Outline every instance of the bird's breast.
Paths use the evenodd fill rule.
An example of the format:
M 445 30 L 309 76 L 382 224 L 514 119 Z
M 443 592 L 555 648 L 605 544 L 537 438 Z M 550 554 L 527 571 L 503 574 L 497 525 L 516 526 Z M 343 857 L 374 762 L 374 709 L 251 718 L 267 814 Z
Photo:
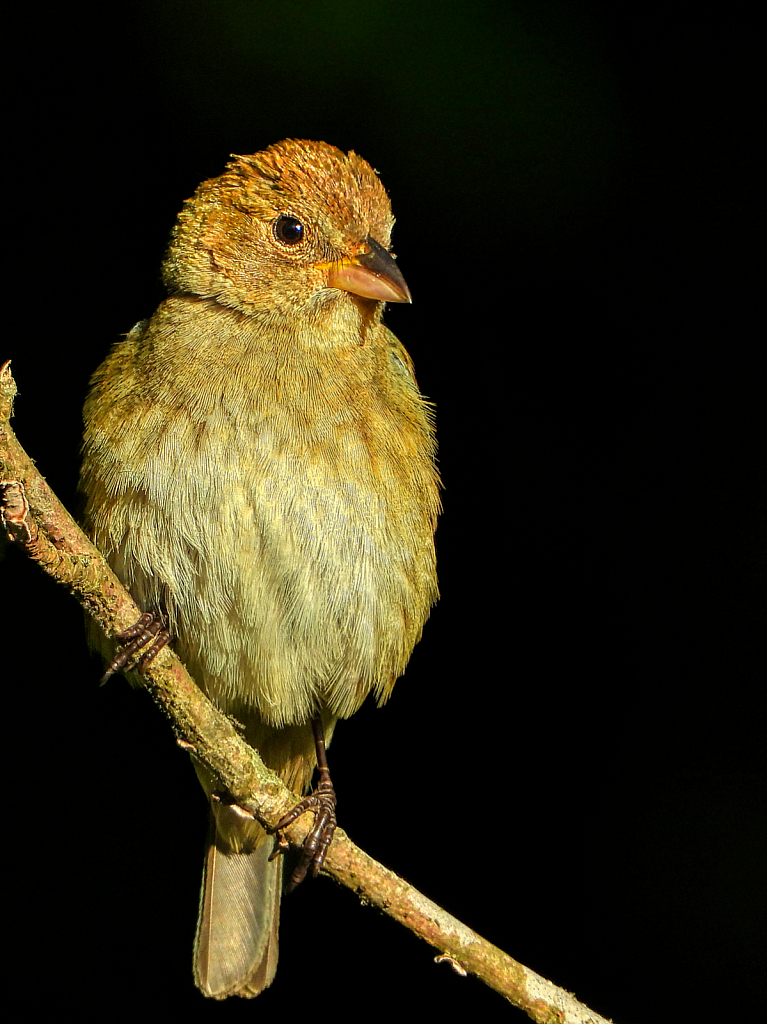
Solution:
M 180 652 L 209 693 L 225 708 L 255 710 L 265 723 L 281 726 L 306 720 L 322 705 L 341 718 L 354 712 L 369 692 L 384 700 L 404 668 L 437 594 L 432 533 L 436 499 L 430 455 L 409 424 L 383 411 L 319 409 L 315 400 L 309 412 L 277 403 L 239 403 L 236 412 L 224 401 L 203 420 L 180 414 L 143 441 L 142 476 L 133 482 L 131 500 L 120 503 L 110 545 L 146 605 L 162 601 L 170 613 Z

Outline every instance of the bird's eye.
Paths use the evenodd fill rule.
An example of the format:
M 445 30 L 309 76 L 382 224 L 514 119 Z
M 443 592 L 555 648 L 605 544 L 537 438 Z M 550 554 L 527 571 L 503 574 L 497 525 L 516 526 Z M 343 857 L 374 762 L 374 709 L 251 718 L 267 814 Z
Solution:
M 287 215 L 280 215 L 274 223 L 274 233 L 277 240 L 286 245 L 294 245 L 302 241 L 304 237 L 304 228 L 302 223 L 295 218 Z

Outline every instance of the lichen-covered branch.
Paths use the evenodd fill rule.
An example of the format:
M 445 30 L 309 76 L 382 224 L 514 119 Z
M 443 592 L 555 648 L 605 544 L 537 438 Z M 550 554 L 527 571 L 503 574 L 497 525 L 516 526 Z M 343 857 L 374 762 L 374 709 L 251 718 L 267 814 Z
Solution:
M 324 865 L 327 873 L 431 944 L 459 973 L 472 973 L 540 1024 L 605 1024 L 606 1020 L 578 1002 L 574 997 L 512 959 L 364 853 L 339 829 L 336 833 Z M 98 551 L 85 536 L 45 482 L 9 426 L 16 387 L 7 362 L 0 368 L 0 517 L 5 530 L 46 573 L 68 588 L 109 636 L 122 631 L 139 619 L 140 611 Z M 156 658 L 145 675 L 145 685 L 172 723 L 179 744 L 212 770 L 235 801 L 268 826 L 274 826 L 295 801 L 295 796 L 265 767 L 256 753 L 245 743 L 230 720 L 220 713 L 197 687 L 175 654 L 167 647 Z M 302 842 L 310 825 L 303 816 L 286 831 L 291 841 Z

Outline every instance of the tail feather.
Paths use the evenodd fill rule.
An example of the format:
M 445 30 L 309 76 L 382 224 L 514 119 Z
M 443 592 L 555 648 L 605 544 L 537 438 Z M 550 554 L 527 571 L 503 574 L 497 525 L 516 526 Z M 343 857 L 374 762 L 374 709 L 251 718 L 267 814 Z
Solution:
M 194 972 L 196 984 L 206 996 L 219 999 L 234 995 L 253 998 L 271 984 L 277 967 L 279 910 L 282 882 L 282 857 L 269 861 L 272 844 L 261 825 L 242 809 L 218 799 L 219 784 L 203 765 L 192 758 L 197 775 L 210 801 L 211 825 L 194 950 Z M 316 762 L 313 734 L 309 724 L 273 729 L 260 723 L 244 709 L 237 707 L 232 710 L 246 727 L 246 740 L 260 752 L 263 760 L 298 795 L 307 790 Z M 336 719 L 326 711 L 323 715 L 326 743 L 330 740 Z
M 235 851 L 218 830 L 212 815 L 210 842 L 206 858 L 194 956 L 195 982 L 206 996 L 222 999 L 235 994 L 248 998 L 256 996 L 272 982 L 276 970 L 278 954 L 278 930 L 281 887 L 281 856 L 270 862 L 271 845 L 265 838 L 254 847 Z

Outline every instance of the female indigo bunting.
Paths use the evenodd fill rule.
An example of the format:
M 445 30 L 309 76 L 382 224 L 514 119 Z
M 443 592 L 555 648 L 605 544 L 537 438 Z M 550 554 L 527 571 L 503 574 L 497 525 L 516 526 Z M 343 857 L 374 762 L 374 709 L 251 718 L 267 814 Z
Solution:
M 170 297 L 119 342 L 95 374 L 86 406 L 82 488 L 86 496 L 85 525 L 141 607 L 163 609 L 179 655 L 216 706 L 243 724 L 246 738 L 297 795 L 306 792 L 317 762 L 313 734 L 328 741 L 337 720 L 354 714 L 370 692 L 383 703 L 404 670 L 437 594 L 433 536 L 440 505 L 432 415 L 415 382 L 410 357 L 382 321 L 384 301 L 410 301 L 410 293 L 388 249 L 393 221 L 386 192 L 367 162 L 323 143 L 288 140 L 251 156 L 235 156 L 221 176 L 203 183 L 180 213 L 162 269 Z M 260 825 L 214 797 L 216 781 L 198 764 L 197 773 L 211 800 L 212 826 L 195 948 L 195 982 L 208 997 L 254 996 L 273 981 L 282 870 Z

